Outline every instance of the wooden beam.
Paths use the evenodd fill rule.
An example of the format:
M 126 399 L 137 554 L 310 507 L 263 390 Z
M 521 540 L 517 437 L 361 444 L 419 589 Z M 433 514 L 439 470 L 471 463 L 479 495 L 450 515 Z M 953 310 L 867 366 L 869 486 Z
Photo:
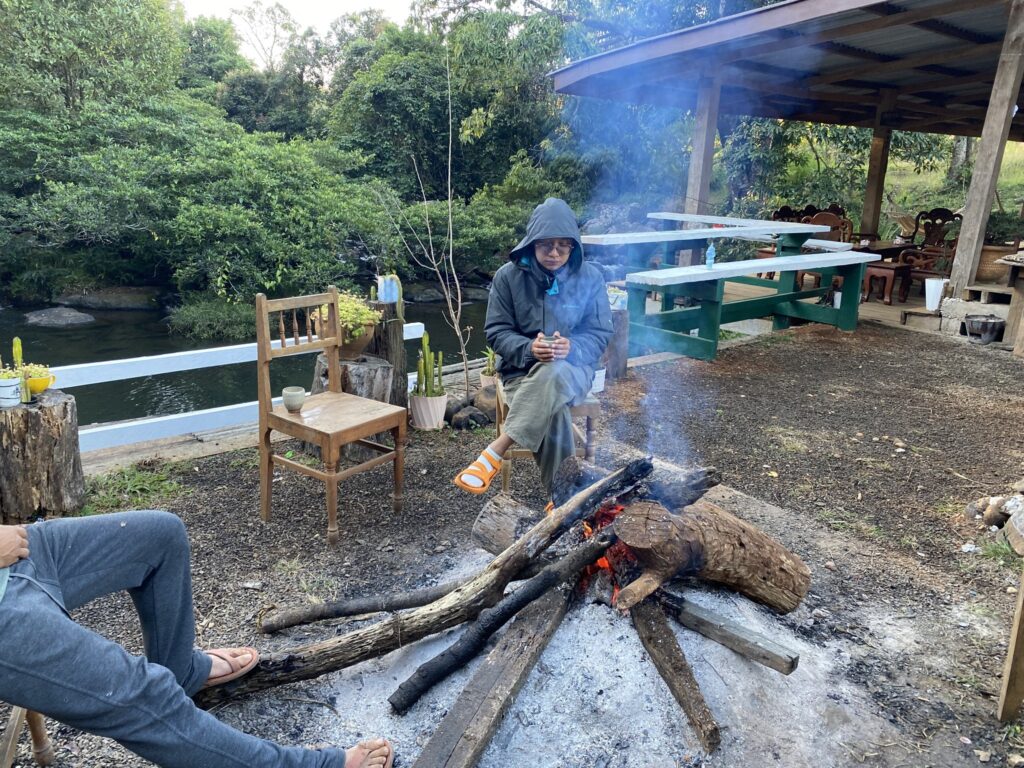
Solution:
M 961 28 L 937 18 L 941 13 L 934 13 L 934 7 L 926 7 L 926 10 L 933 10 L 932 14 L 926 18 L 909 22 L 914 27 L 952 38 L 980 44 L 999 41 L 990 36 Z M 870 13 L 875 13 L 887 18 L 902 13 L 906 13 L 906 9 L 893 3 L 885 4 L 864 9 Z M 955 7 L 950 11 L 961 13 L 968 9 Z
M 1011 0 L 1010 12 L 1005 36 L 975 161 L 951 276 L 955 296 L 959 296 L 966 286 L 973 283 L 980 259 L 984 236 L 1006 143 L 1009 136 L 1024 71 L 1024 0 Z
M 483 662 L 450 708 L 413 764 L 412 768 L 474 768 L 543 650 L 563 619 L 569 604 L 572 590 L 555 589 L 528 606 L 508 629 L 499 642 Z
M 952 88 L 962 85 L 978 83 L 991 83 L 995 71 L 985 70 L 980 72 L 954 77 L 944 77 L 898 87 L 896 92 L 901 96 L 930 91 L 945 92 Z
M 1009 639 L 1008 650 L 1004 665 L 1001 689 L 997 713 L 998 718 L 1002 723 L 1016 718 L 1017 711 L 1024 697 L 1024 623 L 1021 618 L 1024 611 L 1024 576 L 1022 576 L 1021 586 L 1018 592 L 1014 617 Z
M 696 115 L 684 205 L 684 212 L 691 214 L 705 214 L 710 212 L 710 186 L 721 89 L 718 79 L 706 77 L 701 79 L 698 93 Z M 679 264 L 695 263 L 693 259 L 695 254 L 699 255 L 698 251 L 679 251 Z
M 870 152 L 865 197 L 860 227 L 861 232 L 878 232 L 883 198 L 884 186 L 890 151 L 892 130 L 882 125 L 882 115 L 891 109 L 896 100 L 896 94 L 889 92 L 886 96 L 884 102 L 880 104 L 876 112 L 876 123 L 874 127 Z
M 878 74 L 885 75 L 897 71 L 917 68 L 954 61 L 962 57 L 968 60 L 973 60 L 992 52 L 1000 50 L 1002 43 L 993 43 L 984 45 L 967 45 L 956 48 L 947 48 L 940 50 L 931 49 L 890 62 L 844 68 L 808 78 L 802 82 L 809 86 L 835 83 L 856 78 L 861 79 L 867 75 Z

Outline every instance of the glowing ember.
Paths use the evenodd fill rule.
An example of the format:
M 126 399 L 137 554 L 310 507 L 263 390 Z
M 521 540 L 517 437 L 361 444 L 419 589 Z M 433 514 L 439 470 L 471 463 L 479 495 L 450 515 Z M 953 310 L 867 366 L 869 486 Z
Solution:
M 627 559 L 631 560 L 635 559 L 624 544 L 618 542 L 607 550 L 605 555 L 600 558 L 585 570 L 581 582 L 584 589 L 592 576 L 605 570 L 608 574 L 612 584 L 612 604 L 614 604 L 620 589 L 615 577 L 615 571 L 613 563 Z M 590 538 L 594 533 L 611 524 L 625 508 L 622 504 L 608 504 L 598 510 L 594 517 L 594 526 L 584 521 L 583 526 L 584 537 Z

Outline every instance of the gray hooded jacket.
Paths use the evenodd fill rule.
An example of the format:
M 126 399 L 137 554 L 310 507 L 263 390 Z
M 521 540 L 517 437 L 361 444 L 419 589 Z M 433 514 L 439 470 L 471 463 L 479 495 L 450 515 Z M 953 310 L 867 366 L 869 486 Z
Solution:
M 579 230 L 573 210 L 562 199 L 549 198 L 534 210 L 528 222 L 525 236 L 509 255 L 509 262 L 498 270 L 491 285 L 485 325 L 487 343 L 501 356 L 497 368 L 506 381 L 525 375 L 537 361 L 532 355 L 531 346 L 538 333 L 550 335 L 557 331 L 572 341 L 567 361 L 580 371 L 588 389 L 599 361 L 612 335 L 611 314 L 603 275 L 594 265 L 584 262 Z M 534 240 L 571 237 L 575 244 L 567 264 L 555 275 L 541 266 L 534 256 Z

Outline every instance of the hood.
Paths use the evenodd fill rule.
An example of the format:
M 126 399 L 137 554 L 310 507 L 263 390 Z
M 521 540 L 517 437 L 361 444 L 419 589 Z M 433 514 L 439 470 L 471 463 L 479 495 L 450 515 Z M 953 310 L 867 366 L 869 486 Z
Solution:
M 509 261 L 524 266 L 529 266 L 529 262 L 535 263 L 532 245 L 538 239 L 570 238 L 576 242 L 566 266 L 575 273 L 583 262 L 583 252 L 579 229 L 574 212 L 565 201 L 557 198 L 547 198 L 544 202 L 536 207 L 532 213 L 528 222 L 525 236 L 509 254 Z M 529 256 L 528 264 L 521 264 L 522 256 Z

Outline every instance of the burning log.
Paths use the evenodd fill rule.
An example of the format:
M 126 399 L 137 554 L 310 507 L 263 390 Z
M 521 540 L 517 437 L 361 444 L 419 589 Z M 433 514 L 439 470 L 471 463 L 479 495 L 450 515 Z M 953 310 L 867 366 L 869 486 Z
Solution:
M 584 490 L 554 510 L 468 582 L 438 600 L 370 626 L 361 628 L 327 640 L 263 656 L 255 670 L 243 677 L 225 684 L 200 691 L 194 698 L 200 706 L 209 707 L 237 697 L 279 685 L 317 677 L 387 653 L 397 648 L 474 618 L 501 599 L 507 584 L 553 541 L 576 522 L 592 513 L 606 497 L 619 495 L 633 487 L 652 471 L 650 460 L 642 459 L 633 462 Z
M 472 540 L 481 548 L 493 554 L 498 554 L 510 546 L 543 517 L 543 513 L 516 501 L 510 494 L 500 493 L 488 500 L 481 510 L 472 528 Z M 596 482 L 601 477 L 596 477 L 590 482 Z
M 425 663 L 388 698 L 396 714 L 402 715 L 431 687 L 470 660 L 484 647 L 490 637 L 525 606 L 556 586 L 575 578 L 582 569 L 597 560 L 614 541 L 614 537 L 606 533 L 592 537 L 559 560 L 548 566 L 493 607 L 482 612 L 475 624 L 466 631 L 460 639 L 442 653 Z
M 766 534 L 715 505 L 702 500 L 684 508 L 677 516 L 656 502 L 634 503 L 614 523 L 615 532 L 640 562 L 644 573 L 620 591 L 616 604 L 621 610 L 629 609 L 651 594 L 664 582 L 674 577 L 692 575 L 725 585 L 784 614 L 797 607 L 810 587 L 810 571 L 802 560 Z
M 706 752 L 711 753 L 720 745 L 721 737 L 718 725 L 705 700 L 695 677 L 660 605 L 650 600 L 645 600 L 630 609 L 631 616 L 641 641 L 652 661 L 687 717 Z

